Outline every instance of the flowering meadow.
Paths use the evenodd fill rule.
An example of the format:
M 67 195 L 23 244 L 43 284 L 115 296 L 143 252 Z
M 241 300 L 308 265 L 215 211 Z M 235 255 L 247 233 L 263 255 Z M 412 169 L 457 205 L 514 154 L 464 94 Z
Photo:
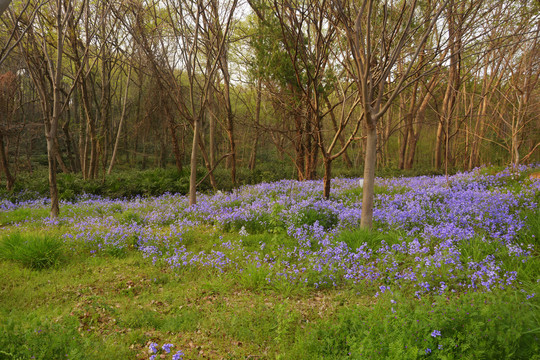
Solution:
M 538 321 L 539 262 L 538 254 L 540 182 L 526 176 L 539 168 L 525 166 L 496 172 L 485 168 L 450 176 L 377 179 L 373 230 L 360 229 L 362 189 L 358 179 L 333 179 L 330 200 L 322 197 L 322 181 L 301 182 L 288 180 L 241 187 L 229 193 L 199 194 L 197 205 L 189 206 L 186 196 L 170 194 L 150 198 L 110 199 L 88 196 L 61 205 L 61 216 L 55 220 L 48 219 L 46 198 L 21 202 L 1 201 L 2 274 L 9 274 L 2 285 L 0 318 L 6 321 L 0 359 L 18 358 L 16 354 L 36 356 L 28 343 L 39 341 L 35 327 L 46 326 L 53 342 L 60 325 L 72 329 L 68 339 L 57 339 L 58 349 L 41 358 L 115 358 L 112 353 L 137 359 L 230 358 L 370 358 L 374 359 L 455 358 L 539 358 L 540 331 Z M 46 271 L 36 271 L 6 250 L 27 245 L 29 233 L 41 245 L 49 237 L 61 244 L 60 254 Z M 23 288 L 32 290 L 31 299 L 21 300 L 37 314 L 23 321 L 14 321 L 19 305 L 4 299 L 16 298 Z M 89 352 L 88 345 L 96 341 L 111 353 Z M 51 301 L 38 301 L 39 296 L 49 296 Z

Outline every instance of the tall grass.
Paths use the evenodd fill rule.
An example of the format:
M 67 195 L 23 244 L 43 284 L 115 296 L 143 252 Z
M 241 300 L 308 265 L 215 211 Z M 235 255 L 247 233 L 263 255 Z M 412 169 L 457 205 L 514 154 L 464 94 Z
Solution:
M 36 270 L 41 270 L 51 268 L 60 265 L 65 259 L 63 248 L 63 244 L 61 240 L 55 237 L 48 235 L 39 235 L 31 233 L 15 233 L 4 237 L 0 241 L 0 259 L 19 263 L 25 267 Z

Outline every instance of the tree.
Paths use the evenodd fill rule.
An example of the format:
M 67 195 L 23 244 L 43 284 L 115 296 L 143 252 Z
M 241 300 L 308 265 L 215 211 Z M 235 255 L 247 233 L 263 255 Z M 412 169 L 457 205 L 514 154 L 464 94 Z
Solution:
M 288 23 L 290 16 L 297 17 L 293 10 L 288 14 L 284 6 L 278 2 L 255 0 L 249 0 L 250 5 L 257 17 L 257 22 L 253 24 L 254 29 L 251 37 L 250 46 L 254 51 L 254 58 L 250 63 L 252 73 L 256 75 L 259 81 L 264 81 L 268 93 L 270 93 L 275 112 L 282 117 L 276 125 L 270 128 L 273 140 L 280 153 L 286 153 L 293 161 L 299 180 L 310 180 L 315 179 L 318 148 L 313 131 L 313 114 L 310 109 L 308 99 L 312 99 L 311 95 L 307 99 L 304 92 L 306 88 L 312 89 L 313 84 L 308 84 L 305 75 L 307 57 L 301 58 L 294 52 L 305 50 L 306 44 L 293 37 L 306 29 L 298 29 L 299 23 Z M 284 136 L 293 146 L 294 155 L 290 155 L 282 145 Z M 302 33 L 302 39 L 306 41 L 306 35 Z M 306 17 L 300 22 L 305 25 Z M 305 11 L 305 7 L 298 10 Z
M 333 161 L 344 153 L 358 131 L 359 126 L 354 127 L 347 141 L 343 141 L 342 147 L 334 154 L 333 152 L 344 131 L 351 122 L 352 113 L 359 101 L 358 97 L 352 100 L 352 104 L 347 104 L 351 97 L 348 85 L 340 86 L 339 81 L 340 76 L 336 76 L 334 66 L 341 54 L 331 50 L 336 46 L 337 29 L 327 10 L 328 4 L 327 0 L 317 1 L 299 1 L 275 0 L 273 4 L 273 11 L 279 22 L 283 36 L 284 45 L 294 70 L 296 81 L 296 86 L 302 91 L 307 117 L 306 123 L 310 125 L 308 135 L 323 156 L 324 172 L 323 180 L 324 184 L 323 196 L 328 199 L 330 195 L 331 175 L 331 166 Z M 324 121 L 328 114 L 332 118 L 334 125 L 334 134 L 328 140 L 325 136 L 325 132 Z M 333 112 L 341 104 L 341 115 L 338 123 Z M 329 96 L 335 92 L 339 101 L 335 104 L 330 103 Z
M 377 123 L 388 110 L 398 95 L 410 84 L 411 76 L 421 76 L 420 72 L 413 72 L 414 66 L 441 14 L 449 1 L 441 1 L 422 14 L 418 1 L 397 3 L 374 0 L 364 0 L 359 3 L 340 0 L 335 0 L 330 3 L 337 23 L 347 42 L 350 56 L 350 61 L 344 63 L 350 76 L 354 81 L 359 95 L 366 138 L 366 151 L 364 159 L 364 177 L 361 222 L 361 228 L 372 228 L 373 216 L 374 184 L 377 153 Z M 395 71 L 398 60 L 408 64 L 401 72 Z M 427 72 L 424 67 L 421 72 Z
M 10 121 L 15 111 L 14 100 L 19 87 L 18 77 L 12 72 L 7 72 L 7 73 L 0 75 L 0 171 L 4 173 L 6 177 L 6 187 L 8 191 L 11 191 L 13 187 L 15 179 L 10 170 L 5 141 L 4 140 L 12 130 L 9 125 Z
M 44 124 L 47 147 L 49 189 L 51 201 L 51 218 L 57 218 L 59 214 L 59 199 L 57 183 L 57 166 L 61 158 L 58 147 L 57 139 L 59 119 L 66 106 L 63 93 L 63 51 L 65 40 L 67 35 L 65 25 L 68 20 L 73 16 L 74 9 L 70 0 L 56 0 L 49 4 L 48 13 L 39 11 L 37 19 L 42 36 L 40 39 L 35 33 L 37 29 L 30 29 L 24 45 L 21 49 L 26 61 L 32 81 L 38 92 Z M 53 14 L 54 40 L 48 39 L 44 34 L 51 34 L 44 28 L 49 22 L 48 14 Z M 55 55 L 54 59 L 50 56 L 50 52 Z

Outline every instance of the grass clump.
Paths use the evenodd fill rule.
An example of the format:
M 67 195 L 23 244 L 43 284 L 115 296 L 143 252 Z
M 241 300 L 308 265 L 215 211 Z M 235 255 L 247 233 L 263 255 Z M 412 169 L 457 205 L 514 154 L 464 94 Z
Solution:
M 36 270 L 41 270 L 55 267 L 64 262 L 65 258 L 62 241 L 55 237 L 48 235 L 39 235 L 31 233 L 15 233 L 4 237 L 0 241 L 0 259 L 19 263 L 25 267 Z

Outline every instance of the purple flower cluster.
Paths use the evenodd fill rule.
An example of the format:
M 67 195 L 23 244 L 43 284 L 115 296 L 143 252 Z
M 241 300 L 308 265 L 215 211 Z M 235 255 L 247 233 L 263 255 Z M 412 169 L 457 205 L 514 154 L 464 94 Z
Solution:
M 160 355 L 159 358 L 165 358 L 165 355 L 163 353 L 167 354 L 171 354 L 171 350 L 176 345 L 169 343 L 163 344 L 160 351 L 159 344 L 152 342 L 148 345 L 149 352 L 151 355 L 150 354 L 149 360 L 154 360 L 158 358 L 158 355 Z M 178 351 L 172 355 L 171 360 L 181 360 L 183 359 L 184 353 L 180 350 Z
M 340 233 L 358 228 L 361 215 L 361 194 L 357 179 L 336 179 L 333 183 L 331 200 L 322 198 L 322 181 L 301 182 L 289 180 L 241 187 L 230 193 L 200 194 L 198 204 L 190 207 L 185 196 L 169 194 L 153 198 L 137 198 L 130 200 L 111 200 L 94 197 L 86 197 L 65 206 L 58 224 L 65 231 L 64 238 L 67 244 L 95 253 L 112 248 L 119 249 L 136 248 L 146 257 L 179 270 L 186 268 L 204 268 L 241 273 L 263 268 L 268 285 L 286 283 L 316 287 L 334 287 L 344 283 L 370 285 L 379 293 L 407 286 L 419 297 L 427 293 L 444 293 L 462 290 L 489 291 L 514 285 L 518 273 L 502 266 L 501 256 L 511 256 L 527 262 L 535 251 L 534 246 L 516 243 L 516 235 L 525 226 L 520 214 L 521 210 L 534 209 L 538 206 L 533 200 L 540 191 L 540 181 L 522 180 L 520 192 L 510 191 L 506 185 L 516 174 L 510 170 L 487 176 L 477 170 L 446 178 L 442 176 L 386 179 L 376 179 L 377 187 L 384 190 L 375 197 L 374 218 L 383 238 L 388 231 L 400 231 L 404 236 L 399 242 L 382 240 L 377 246 L 364 243 L 353 249 L 338 240 Z M 202 231 L 216 239 L 212 250 L 192 251 L 184 239 L 188 231 Z M 242 244 L 256 233 L 274 233 L 273 241 L 285 240 L 294 246 L 260 244 L 256 251 Z M 4 201 L 0 206 L 5 209 L 45 206 L 45 201 L 11 205 Z M 220 233 L 237 234 L 224 240 Z M 41 226 L 29 223 L 23 226 Z

